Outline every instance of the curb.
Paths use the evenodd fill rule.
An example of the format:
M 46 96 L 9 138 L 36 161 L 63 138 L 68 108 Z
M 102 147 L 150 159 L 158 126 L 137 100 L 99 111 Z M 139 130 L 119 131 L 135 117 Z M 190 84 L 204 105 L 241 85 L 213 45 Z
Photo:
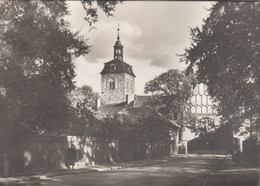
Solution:
M 153 162 L 146 163 L 138 165 L 131 165 L 125 166 L 121 165 L 123 166 L 113 167 L 107 168 L 103 170 L 101 170 L 98 172 L 104 171 L 108 171 L 115 170 L 124 169 L 138 167 L 149 166 L 161 164 L 169 162 L 176 160 L 183 159 L 185 159 L 185 157 L 180 157 L 176 158 L 177 157 L 166 160 L 160 160 Z
M 133 165 L 125 165 L 113 166 L 105 168 L 98 170 L 98 168 L 91 168 L 86 170 L 82 169 L 78 169 L 74 171 L 65 171 L 50 173 L 46 173 L 38 174 L 30 176 L 22 176 L 17 178 L 17 180 L 12 180 L 4 182 L 1 182 L 0 180 L 0 186 L 13 185 L 21 183 L 19 182 L 33 181 L 48 180 L 46 179 L 58 176 L 67 175 L 80 174 L 98 172 L 102 172 L 116 170 L 126 169 L 130 168 L 139 167 L 149 166 L 161 164 L 176 160 L 183 159 L 186 157 L 174 157 L 166 160 L 154 160 L 154 162 L 149 162 L 141 164 Z
M 16 180 L 8 180 L 5 182 L 1 182 L 0 180 L 0 186 L 5 186 L 10 185 L 14 186 L 13 185 L 21 183 L 21 182 L 34 181 L 48 180 L 48 178 L 51 178 L 56 176 L 69 175 L 85 173 L 97 172 L 97 170 L 90 169 L 86 170 L 82 169 L 81 171 L 68 171 L 52 173 L 46 173 L 38 174 L 30 176 L 25 176 L 14 178 Z M 11 177 L 10 179 L 12 179 Z

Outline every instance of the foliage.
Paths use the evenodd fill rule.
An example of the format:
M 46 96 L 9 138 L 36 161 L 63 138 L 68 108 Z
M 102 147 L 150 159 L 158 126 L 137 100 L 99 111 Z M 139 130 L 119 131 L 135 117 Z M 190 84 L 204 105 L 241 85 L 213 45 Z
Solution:
M 138 117 L 135 115 L 119 115 L 121 114 L 108 115 L 105 117 L 100 116 L 98 112 L 96 112 L 96 101 L 98 97 L 98 94 L 92 91 L 91 87 L 87 86 L 84 86 L 80 88 L 75 88 L 68 96 L 71 102 L 71 106 L 74 114 L 74 119 L 71 126 L 70 134 L 72 135 L 85 136 L 83 135 L 99 137 L 104 137 L 110 140 L 119 139 L 125 139 L 132 140 L 136 139 L 145 140 L 158 140 L 169 139 L 169 133 L 173 126 L 168 120 L 165 120 L 162 116 L 153 113 L 149 116 L 144 117 L 142 114 Z M 134 110 L 137 112 L 141 112 L 141 110 Z M 146 107 L 146 111 L 151 109 L 147 108 Z
M 202 117 L 200 120 L 199 118 L 196 124 L 196 135 L 198 134 L 201 135 L 199 136 L 204 135 L 212 131 L 216 130 L 216 128 L 215 124 L 214 119 L 207 117 Z
M 0 78 L 2 93 L 0 97 L 1 108 L 2 116 L 0 122 L 15 130 L 20 131 L 28 130 L 35 133 L 61 134 L 65 133 L 70 119 L 69 101 L 66 94 L 74 87 L 72 79 L 75 77 L 73 58 L 89 53 L 89 49 L 84 38 L 70 31 L 69 24 L 65 21 L 64 17 L 68 15 L 66 3 L 62 1 L 9 1 L 0 4 L 0 32 Z
M 119 139 L 121 137 L 123 128 L 124 127 L 119 121 L 117 116 L 115 115 L 111 115 L 113 116 L 108 116 L 98 121 L 100 121 L 98 126 L 98 130 L 96 134 L 98 136 L 104 137 L 110 140 L 117 139 Z
M 94 92 L 93 91 L 91 87 L 87 85 L 83 85 L 82 87 L 77 87 L 72 90 L 68 96 L 70 99 L 71 103 L 73 107 L 79 107 L 83 109 L 86 108 L 90 110 L 96 110 L 97 106 L 96 102 L 98 98 L 98 93 Z
M 73 89 L 68 96 L 70 98 L 72 111 L 73 111 L 74 120 L 72 120 L 70 132 L 71 135 L 95 135 L 97 128 L 97 123 L 99 122 L 96 115 L 96 110 L 97 106 L 96 102 L 98 98 L 98 93 L 93 92 L 92 88 L 89 86 L 85 85 L 81 87 Z
M 186 49 L 181 60 L 188 64 L 187 73 L 191 72 L 195 67 L 198 81 L 207 85 L 210 95 L 214 100 L 218 102 L 218 111 L 228 123 L 238 124 L 237 127 L 246 119 L 250 120 L 251 125 L 250 129 L 250 133 L 259 130 L 260 112 L 260 65 L 259 61 L 260 41 L 259 33 L 260 23 L 260 2 L 218 2 L 211 9 L 210 15 L 204 22 L 200 30 L 198 27 L 191 29 L 191 37 L 192 43 L 190 47 Z
M 123 1 L 124 0 L 116 1 L 118 0 L 108 1 L 104 1 L 96 0 L 98 1 L 88 0 L 81 0 L 81 2 L 85 10 L 86 14 L 84 19 L 88 22 L 90 26 L 97 22 L 98 18 L 98 8 L 102 10 L 107 16 L 113 16 L 112 12 L 116 11 L 115 10 L 115 8 L 118 3 Z M 95 5 L 96 2 L 96 7 Z
M 69 128 L 69 123 L 73 122 L 75 110 L 71 109 L 69 100 L 67 95 L 74 87 L 74 82 L 72 81 L 75 76 L 73 61 L 75 57 L 89 53 L 89 48 L 84 37 L 80 36 L 78 32 L 74 33 L 70 30 L 70 26 L 65 17 L 69 15 L 66 1 L 9 1 L 0 4 L 0 80 L 1 84 L 0 89 L 0 105 L 2 109 L 0 113 L 1 121 L 6 126 L 1 126 L 1 132 L 12 129 L 22 133 L 26 130 L 30 132 L 41 134 L 65 134 Z M 86 21 L 91 25 L 97 21 L 97 10 L 101 9 L 107 16 L 111 16 L 118 2 L 116 1 L 97 1 L 97 8 L 93 8 L 94 1 L 86 1 L 82 0 L 81 2 L 86 12 Z
M 148 100 L 147 104 L 152 107 L 154 107 L 157 111 L 168 119 L 177 120 L 178 124 L 182 126 L 190 122 L 192 119 L 187 109 L 188 101 L 192 94 L 196 81 L 194 75 L 186 76 L 184 72 L 178 70 L 172 69 L 156 77 L 152 80 L 146 83 L 145 88 L 145 93 L 152 93 L 152 97 Z
M 124 122 L 120 121 L 120 116 L 118 115 L 113 115 L 113 117 L 108 117 L 104 119 L 101 123 L 99 136 L 100 135 L 104 137 L 108 137 L 110 139 L 114 139 L 143 140 L 166 140 L 170 138 L 169 134 L 172 127 L 170 123 L 157 116 L 152 117 L 140 118 L 134 121 L 127 118 L 124 118 Z

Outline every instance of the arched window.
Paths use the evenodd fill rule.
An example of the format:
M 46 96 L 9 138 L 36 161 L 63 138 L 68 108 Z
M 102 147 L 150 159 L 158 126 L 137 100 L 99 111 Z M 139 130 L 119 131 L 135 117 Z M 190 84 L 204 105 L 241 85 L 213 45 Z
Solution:
M 202 113 L 204 114 L 208 114 L 208 110 L 206 106 L 202 106 Z
M 110 79 L 109 82 L 109 88 L 111 89 L 115 89 L 115 80 L 114 79 Z
M 194 106 L 191 107 L 191 112 L 192 114 L 196 114 L 196 107 Z
M 114 89 L 114 84 L 115 86 L 114 82 L 110 82 L 110 89 Z
M 202 113 L 202 107 L 200 106 L 195 107 L 197 108 L 197 112 L 195 113 L 200 114 Z

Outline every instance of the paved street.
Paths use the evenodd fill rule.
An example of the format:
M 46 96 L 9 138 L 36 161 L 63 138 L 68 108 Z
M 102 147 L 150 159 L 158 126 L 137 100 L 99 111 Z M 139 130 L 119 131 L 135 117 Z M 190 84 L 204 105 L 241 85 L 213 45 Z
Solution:
M 135 185 L 146 186 L 155 186 L 159 185 L 166 186 L 174 185 L 179 186 L 218 186 L 222 185 L 243 186 L 258 186 L 258 169 L 234 168 L 231 163 L 231 160 L 228 158 L 212 156 L 193 156 L 187 158 L 175 159 L 166 163 L 149 166 L 106 171 L 66 175 L 53 177 L 45 180 L 37 180 L 18 184 L 21 185 L 39 185 L 62 186 L 83 186 L 87 185 L 114 186 L 131 186 Z

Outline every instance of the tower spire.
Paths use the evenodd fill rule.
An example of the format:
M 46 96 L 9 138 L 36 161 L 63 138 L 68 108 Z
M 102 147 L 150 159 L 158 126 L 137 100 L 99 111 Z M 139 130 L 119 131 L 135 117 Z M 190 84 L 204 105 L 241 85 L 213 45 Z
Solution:
M 119 27 L 120 25 L 118 24 L 118 30 L 117 28 L 118 33 L 117 40 L 115 43 L 114 48 L 114 58 L 116 58 L 122 61 L 123 61 L 123 46 L 120 40 L 119 32 L 120 28 Z
M 119 41 L 120 39 L 119 32 L 120 28 L 119 30 L 120 25 L 118 23 L 118 30 L 117 28 L 118 32 L 117 40 Z

